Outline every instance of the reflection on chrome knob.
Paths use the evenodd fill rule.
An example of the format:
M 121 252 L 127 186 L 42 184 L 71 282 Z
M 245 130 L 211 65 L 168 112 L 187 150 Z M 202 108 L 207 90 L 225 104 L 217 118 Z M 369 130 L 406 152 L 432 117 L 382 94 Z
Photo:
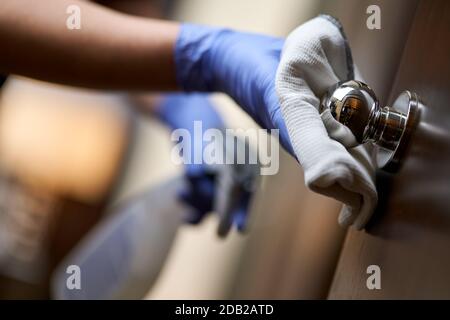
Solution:
M 320 113 L 329 108 L 332 115 L 336 120 L 349 128 L 359 143 L 373 142 L 384 150 L 385 154 L 379 161 L 379 167 L 383 167 L 390 161 L 394 159 L 398 162 L 398 157 L 394 157 L 405 134 L 411 128 L 418 118 L 418 113 L 419 99 L 416 95 L 407 91 L 401 94 L 394 104 L 394 106 L 400 105 L 400 109 L 387 107 L 380 107 L 379 102 L 373 90 L 367 85 L 361 81 L 349 80 L 351 81 L 341 82 L 331 87 L 321 100 Z

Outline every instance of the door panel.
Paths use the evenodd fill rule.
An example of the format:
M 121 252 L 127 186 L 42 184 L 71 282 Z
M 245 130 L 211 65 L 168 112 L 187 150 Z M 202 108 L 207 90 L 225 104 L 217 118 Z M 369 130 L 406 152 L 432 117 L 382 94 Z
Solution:
M 393 101 L 400 92 L 407 89 L 418 93 L 426 105 L 421 111 L 421 120 L 412 137 L 410 147 L 401 170 L 396 175 L 378 174 L 377 185 L 380 198 L 377 211 L 365 232 L 351 230 L 348 234 L 341 255 L 329 295 L 330 299 L 351 298 L 371 299 L 376 298 L 450 298 L 450 41 L 450 1 L 440 1 L 421 1 L 417 10 L 389 102 Z M 369 290 L 366 285 L 366 281 L 369 276 L 366 272 L 368 265 L 378 265 L 381 269 L 381 290 Z

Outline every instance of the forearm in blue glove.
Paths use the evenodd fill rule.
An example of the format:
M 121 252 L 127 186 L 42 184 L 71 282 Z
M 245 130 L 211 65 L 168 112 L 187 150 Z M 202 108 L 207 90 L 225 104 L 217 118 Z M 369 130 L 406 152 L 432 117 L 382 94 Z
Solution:
M 275 81 L 276 73 L 284 40 L 279 38 L 249 33 L 242 33 L 226 29 L 213 28 L 188 24 L 182 24 L 175 48 L 175 59 L 177 80 L 180 86 L 186 91 L 223 92 L 229 95 L 259 124 L 265 129 L 280 129 L 280 142 L 288 152 L 293 153 L 288 134 L 280 109 L 279 101 L 275 89 Z

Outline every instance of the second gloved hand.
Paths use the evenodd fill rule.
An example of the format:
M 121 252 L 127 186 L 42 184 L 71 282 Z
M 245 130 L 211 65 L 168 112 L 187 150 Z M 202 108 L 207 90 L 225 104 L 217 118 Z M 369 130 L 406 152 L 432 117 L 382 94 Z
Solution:
M 195 224 L 200 222 L 206 214 L 213 211 L 216 199 L 220 190 L 220 167 L 226 164 L 209 165 L 202 159 L 201 163 L 195 163 L 194 158 L 195 153 L 203 155 L 206 144 L 203 140 L 203 131 L 210 129 L 217 129 L 225 131 L 224 123 L 207 96 L 199 94 L 171 94 L 164 97 L 162 102 L 156 109 L 156 115 L 167 125 L 173 130 L 180 129 L 184 129 L 188 131 L 192 139 L 190 143 L 191 148 L 190 152 L 191 156 L 187 159 L 189 163 L 184 163 L 185 175 L 187 184 L 187 188 L 181 191 L 180 196 L 181 200 L 190 206 L 192 210 L 185 217 L 187 222 Z M 232 211 L 234 225 L 240 230 L 245 229 L 247 212 L 250 199 L 250 194 L 244 191 L 240 193 L 238 205 Z M 195 124 L 200 125 L 202 130 L 200 136 L 195 134 Z

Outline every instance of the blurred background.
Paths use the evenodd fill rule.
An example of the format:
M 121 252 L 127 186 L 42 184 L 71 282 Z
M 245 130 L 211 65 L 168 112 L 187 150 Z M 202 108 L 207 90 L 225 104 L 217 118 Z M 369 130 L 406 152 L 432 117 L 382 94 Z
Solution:
M 99 225 L 113 215 L 117 216 L 127 210 L 121 210 L 181 175 L 183 169 L 170 161 L 171 144 L 168 130 L 155 119 L 141 114 L 131 108 L 125 93 L 100 92 L 55 85 L 10 75 L 1 92 L 0 116 L 0 298 L 63 298 L 55 288 L 64 284 L 60 277 L 72 252 L 88 240 Z M 199 226 L 180 225 L 175 212 L 167 214 L 176 218 L 161 217 L 152 219 L 145 228 L 153 238 L 146 239 L 151 245 L 147 252 L 144 245 L 142 255 L 149 255 L 146 267 L 138 272 L 151 274 L 143 285 L 142 299 L 323 299 L 327 297 L 346 232 L 336 223 L 341 204 L 310 192 L 305 188 L 301 168 L 294 159 L 282 151 L 279 174 L 262 178 L 251 212 L 251 225 L 247 234 L 242 235 L 232 231 L 225 240 L 216 235 L 218 217 L 210 214 Z M 331 0 L 194 0 L 160 1 L 132 0 L 128 1 L 98 1 L 103 4 L 133 14 L 222 26 L 284 37 L 297 26 L 320 13 L 328 13 L 338 18 L 343 24 L 353 51 L 354 59 L 364 78 L 373 88 L 382 102 L 387 100 L 414 11 L 408 0 L 389 1 Z M 213 99 L 229 127 L 249 128 L 258 126 L 226 96 L 216 94 Z M 382 30 L 367 30 L 367 7 L 372 4 L 380 5 L 382 15 Z M 156 204 L 148 203 L 148 214 L 156 216 L 162 212 Z

